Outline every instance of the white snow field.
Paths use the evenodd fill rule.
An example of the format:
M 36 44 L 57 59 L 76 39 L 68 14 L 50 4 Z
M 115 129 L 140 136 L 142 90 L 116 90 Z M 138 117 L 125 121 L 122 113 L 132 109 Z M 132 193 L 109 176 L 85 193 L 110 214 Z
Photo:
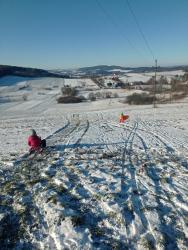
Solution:
M 0 104 L 0 152 L 0 249 L 48 249 L 52 250 L 73 249 L 170 249 L 188 249 L 188 157 L 188 103 L 159 105 L 155 110 L 151 105 L 141 106 L 130 106 L 113 101 L 110 106 L 108 101 L 91 102 L 78 104 L 57 104 L 55 99 L 59 88 L 46 91 L 44 87 L 51 83 L 53 87 L 54 80 L 60 88 L 62 79 L 40 79 L 40 89 L 39 83 L 35 82 L 35 89 L 28 95 L 33 97 L 25 101 L 8 102 Z M 43 154 L 27 157 L 27 138 L 31 128 L 35 128 L 39 135 L 47 139 L 47 147 Z M 119 115 L 122 111 L 129 115 L 129 120 L 124 124 L 119 124 L 118 119 Z M 41 92 L 43 88 L 44 94 L 39 97 L 36 93 Z
M 152 77 L 155 75 L 155 72 L 143 73 L 135 73 L 128 72 L 125 76 L 121 76 L 120 79 L 124 81 L 133 82 L 139 81 L 146 82 Z M 157 72 L 157 79 L 160 79 L 161 76 L 164 76 L 169 82 L 173 77 L 177 76 L 181 76 L 184 75 L 185 72 L 181 70 L 177 70 L 175 71 L 171 71 Z

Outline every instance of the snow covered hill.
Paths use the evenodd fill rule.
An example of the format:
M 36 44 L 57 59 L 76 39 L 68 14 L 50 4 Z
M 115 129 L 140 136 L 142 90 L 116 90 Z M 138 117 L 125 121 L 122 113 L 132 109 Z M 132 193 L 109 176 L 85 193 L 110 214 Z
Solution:
M 1 249 L 93 249 L 187 249 L 188 243 L 188 185 L 187 181 L 188 173 L 188 104 L 184 103 L 180 104 L 162 105 L 155 109 L 151 106 L 130 106 L 115 102 L 109 105 L 109 100 L 100 102 L 63 105 L 57 105 L 54 97 L 58 92 L 52 79 L 50 91 L 40 97 L 37 105 L 31 106 L 23 101 L 16 105 L 4 103 L 0 110 L 1 119 L 0 126 L 1 145 L 0 166 L 0 243 Z M 35 128 L 41 136 L 47 138 L 47 150 L 33 158 L 26 155 L 27 147 L 26 143 L 30 128 Z M 38 84 L 31 83 L 33 100 L 30 104 L 36 104 L 37 93 L 45 86 Z M 129 114 L 130 118 L 125 124 L 118 124 L 118 116 L 122 111 Z M 61 80 L 57 80 L 55 85 L 61 86 Z

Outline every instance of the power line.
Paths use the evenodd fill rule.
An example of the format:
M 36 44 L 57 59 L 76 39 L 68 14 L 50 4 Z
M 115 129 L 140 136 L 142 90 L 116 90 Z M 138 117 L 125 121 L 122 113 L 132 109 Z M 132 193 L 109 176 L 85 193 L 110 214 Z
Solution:
M 113 17 L 109 14 L 109 12 L 105 10 L 105 9 L 102 5 L 99 0 L 95 0 L 98 6 L 102 11 L 105 15 L 110 21 L 114 26 L 114 27 L 119 29 L 119 25 L 115 22 Z M 143 55 L 141 55 L 139 51 L 127 36 L 124 35 L 124 33 L 119 33 L 123 38 L 127 40 L 129 44 L 132 48 L 134 50 L 141 56 L 143 57 Z
M 155 57 L 150 45 L 149 46 L 149 42 L 148 42 L 144 33 L 142 30 L 142 29 L 134 12 L 133 9 L 130 4 L 129 0 L 126 0 L 127 5 L 132 15 L 134 20 L 141 35 L 144 41 L 147 48 L 152 56 L 153 60 L 155 60 Z
M 156 60 L 153 52 L 149 44 L 149 42 L 148 42 L 144 33 L 142 30 L 142 29 L 134 12 L 133 9 L 130 4 L 129 0 L 126 0 L 127 5 L 132 15 L 134 20 L 141 35 L 144 41 L 146 46 L 152 57 L 155 62 L 155 68 L 154 85 L 154 92 L 153 107 L 156 108 L 156 95 L 157 79 L 157 58 Z
M 144 41 L 147 48 L 152 56 L 152 57 L 155 62 L 155 75 L 154 80 L 155 78 L 154 85 L 154 102 L 153 104 L 155 109 L 156 105 L 156 99 L 155 101 L 156 95 L 156 90 L 157 68 L 157 60 L 156 60 L 153 52 L 150 46 L 148 41 L 147 41 L 146 37 L 143 32 L 140 25 L 139 24 L 138 20 L 129 2 L 129 0 L 126 0 L 130 11 L 132 14 L 139 31 Z M 112 17 L 105 9 L 98 0 L 96 0 L 96 2 L 99 7 L 102 11 L 115 27 L 119 28 L 118 24 L 116 23 Z M 136 48 L 128 38 L 122 33 L 119 33 L 124 37 L 125 37 L 128 42 L 129 42 L 130 46 L 136 50 L 137 50 Z
M 155 70 L 154 83 L 154 96 L 153 103 L 153 107 L 156 108 L 156 95 L 157 81 L 157 60 L 155 60 Z

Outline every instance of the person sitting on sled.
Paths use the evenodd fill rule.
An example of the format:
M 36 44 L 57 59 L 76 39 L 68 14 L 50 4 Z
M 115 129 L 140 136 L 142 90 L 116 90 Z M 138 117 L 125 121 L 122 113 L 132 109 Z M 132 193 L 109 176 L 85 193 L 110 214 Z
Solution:
M 130 117 L 128 115 L 124 115 L 123 112 L 122 112 L 119 118 L 119 122 L 122 123 L 123 123 Z
M 124 120 L 124 116 L 123 112 L 122 112 L 119 119 L 119 122 L 122 123 L 126 120 Z
M 41 140 L 41 137 L 39 137 L 34 129 L 32 129 L 31 132 L 31 134 L 28 139 L 28 144 L 30 147 L 30 151 L 29 149 L 30 154 L 31 154 L 35 152 L 42 152 L 43 148 L 47 147 L 46 146 L 46 141 L 45 139 Z

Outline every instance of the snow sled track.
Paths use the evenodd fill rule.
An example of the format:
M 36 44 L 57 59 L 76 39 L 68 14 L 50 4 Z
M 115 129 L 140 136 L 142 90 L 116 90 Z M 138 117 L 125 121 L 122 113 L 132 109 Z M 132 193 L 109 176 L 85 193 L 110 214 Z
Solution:
M 17 246 L 22 247 L 25 249 L 40 249 L 39 245 L 35 245 L 39 238 L 44 239 L 47 231 L 48 233 L 48 225 L 43 214 L 42 213 L 36 200 L 37 197 L 43 188 L 48 189 L 52 192 L 53 188 L 52 181 L 54 175 L 55 177 L 57 170 L 57 165 L 62 163 L 61 158 L 63 161 L 64 153 L 64 149 L 69 145 L 70 137 L 72 138 L 71 141 L 76 147 L 81 141 L 83 137 L 86 133 L 89 127 L 89 121 L 82 121 L 78 120 L 72 120 L 62 129 L 57 132 L 47 140 L 47 143 L 53 143 L 45 150 L 43 154 L 37 154 L 31 159 L 28 158 L 17 163 L 15 167 L 6 171 L 0 172 L 1 187 L 0 196 L 0 211 L 6 213 L 1 221 L 2 228 L 8 227 L 5 234 L 1 235 L 0 242 L 1 249 L 11 249 Z M 22 238 L 23 244 L 19 243 Z M 50 249 L 56 249 L 55 246 Z M 62 146 L 60 149 L 60 142 Z M 56 142 L 58 145 L 56 148 Z M 6 232 L 10 231 L 10 233 Z
M 160 181 L 160 177 L 158 174 L 154 160 L 145 141 L 142 136 L 136 131 L 135 135 L 141 142 L 145 151 L 145 153 L 147 164 L 145 168 L 145 172 L 149 178 L 150 188 L 150 193 L 152 189 L 153 190 L 153 194 L 157 205 L 156 208 L 156 218 L 158 215 L 158 218 L 160 223 L 160 227 L 162 234 L 163 239 L 164 237 L 164 244 L 175 249 L 177 248 L 176 236 L 181 233 L 182 240 L 183 238 L 186 243 L 186 235 L 187 228 L 182 214 L 178 209 L 173 201 L 171 196 L 168 191 L 164 188 Z M 166 225 L 164 223 L 166 215 L 167 217 L 166 211 L 169 206 L 172 207 L 174 213 L 173 222 Z M 157 233 L 157 238 L 161 238 L 160 234 L 155 232 L 154 228 L 154 226 L 152 230 L 156 235 Z M 165 199 L 167 203 L 165 206 L 161 199 Z M 142 198 L 142 200 L 143 205 L 141 206 L 146 208 L 146 204 L 144 204 L 144 200 Z M 173 193 L 175 190 L 172 189 Z
M 143 200 L 140 194 L 137 175 L 132 156 L 133 154 L 133 143 L 134 139 L 137 134 L 138 126 L 138 122 L 135 122 L 134 126 L 130 130 L 129 134 L 125 142 L 122 155 L 122 171 L 121 188 L 121 192 L 125 200 L 130 200 L 134 212 L 132 214 L 132 218 L 133 222 L 138 217 L 140 221 L 139 224 L 140 235 L 143 235 L 149 232 L 150 244 L 154 247 L 156 244 L 156 239 L 155 239 L 153 231 L 150 224 L 149 219 L 145 213 L 143 213 L 141 209 L 144 207 Z M 122 212 L 127 219 L 124 220 L 127 221 L 130 216 L 130 212 L 128 211 L 126 207 L 122 207 Z M 132 242 L 135 240 L 138 240 L 138 238 L 132 238 L 132 234 L 128 235 L 129 239 L 129 246 L 133 248 Z M 131 226 L 136 229 L 138 225 L 135 228 L 134 224 L 127 224 L 127 231 L 130 230 Z
M 139 235 L 145 235 L 148 231 L 150 232 L 149 236 L 151 241 L 151 244 L 155 245 L 156 241 L 154 235 L 153 237 L 153 232 L 149 223 L 149 220 L 145 214 L 140 210 L 144 207 L 143 202 L 139 194 L 138 181 L 136 175 L 136 170 L 135 170 L 132 158 L 133 144 L 134 139 L 136 135 L 138 128 L 138 122 L 135 122 L 133 127 L 127 131 L 128 130 L 124 131 L 124 127 L 121 137 L 124 138 L 124 142 L 119 145 L 115 144 L 116 151 L 120 153 L 121 151 L 121 187 L 119 195 L 122 201 L 121 210 L 122 217 L 124 221 L 126 236 L 124 240 L 129 248 L 134 249 L 134 242 L 139 240 L 139 238 L 135 238 L 134 233 L 132 233 L 139 229 Z M 106 123 L 102 125 L 102 129 L 109 132 L 113 131 L 113 127 Z M 107 145 L 107 149 L 112 153 L 112 149 Z M 137 224 L 135 224 L 135 219 L 137 219 Z M 110 141 L 107 142 L 110 144 Z
M 130 231 L 133 231 L 134 227 L 130 230 L 132 226 L 135 226 L 135 230 L 140 232 L 136 234 L 137 236 L 147 235 L 147 238 L 153 247 L 158 245 L 158 242 L 168 248 L 178 249 L 177 237 L 181 239 L 185 246 L 188 244 L 186 219 L 188 206 L 186 198 L 180 195 L 180 190 L 178 190 L 177 184 L 173 181 L 172 177 L 168 177 L 170 182 L 163 183 L 164 175 L 171 173 L 174 174 L 179 171 L 183 174 L 187 173 L 186 168 L 180 165 L 180 169 L 176 169 L 170 165 L 170 164 L 182 159 L 175 154 L 175 150 L 158 136 L 148 130 L 143 129 L 139 127 L 136 121 L 133 126 L 119 126 L 111 124 L 105 125 L 111 128 L 119 127 L 122 132 L 122 137 L 125 141 L 124 146 L 121 144 L 115 144 L 118 151 L 122 150 L 122 168 L 121 191 L 121 195 L 127 203 L 130 199 L 133 209 L 132 222 L 128 226 L 126 230 L 129 243 L 129 247 L 134 240 L 138 241 L 140 238 L 134 238 Z M 149 136 L 164 148 L 164 157 L 169 160 L 169 165 L 158 150 L 152 151 L 152 150 L 145 139 Z M 125 217 L 125 221 L 130 221 L 130 213 L 128 209 L 122 206 L 122 212 Z M 164 162 L 165 166 L 157 166 L 158 162 Z M 140 224 L 134 220 L 140 218 Z M 185 160 L 183 165 L 187 166 Z M 186 181 L 183 185 L 187 186 Z M 173 150 L 172 154 L 169 149 Z M 138 147 L 134 145 L 139 145 L 139 149 Z M 154 217 L 153 221 L 150 219 Z M 182 210 L 184 207 L 186 210 Z
M 84 130 L 79 139 L 76 141 L 75 146 L 79 146 L 80 143 L 82 139 L 87 132 L 89 128 L 89 122 L 87 119 L 86 124 L 86 126 L 84 123 Z
M 147 174 L 150 178 L 153 183 L 150 184 L 153 185 L 155 189 L 155 194 L 156 200 L 158 204 L 158 214 L 161 222 L 165 220 L 164 217 L 166 214 L 164 206 L 161 202 L 160 198 L 164 197 L 164 200 L 166 197 L 166 202 L 171 206 L 175 214 L 174 216 L 173 223 L 172 225 L 169 224 L 168 226 L 162 225 L 162 226 L 167 233 L 168 237 L 169 237 L 168 242 L 165 243 L 167 244 L 171 244 L 175 243 L 173 247 L 177 247 L 175 242 L 174 239 L 176 234 L 181 232 L 176 231 L 177 229 L 182 231 L 182 238 L 186 239 L 187 238 L 188 240 L 188 236 L 187 232 L 188 228 L 186 225 L 186 218 L 180 210 L 177 205 L 177 202 L 182 203 L 180 204 L 184 207 L 188 206 L 187 200 L 182 197 L 178 195 L 176 199 L 176 203 L 172 197 L 171 193 L 179 193 L 172 180 L 165 185 L 160 181 L 161 178 L 159 174 L 158 175 L 159 170 L 157 168 L 156 163 L 157 157 L 154 158 L 149 149 L 141 134 L 137 131 L 136 135 L 141 141 L 143 145 L 143 147 L 145 151 L 147 162 L 146 172 Z M 160 139 L 160 141 L 164 144 L 165 148 L 169 148 L 169 146 L 164 142 Z M 182 173 L 184 169 L 180 168 L 182 169 L 177 169 Z M 170 151 L 166 150 L 166 154 L 168 155 Z M 166 163 L 166 164 L 171 170 L 171 166 Z M 171 160 L 172 156 L 168 158 Z M 176 158 L 175 154 L 174 153 L 174 158 Z M 158 155 L 158 157 L 162 157 L 160 156 Z M 187 244 L 188 246 L 188 242 L 187 240 Z M 158 136 L 157 139 L 159 139 Z M 163 207 L 163 209 L 160 208 Z M 173 171 L 175 170 L 174 168 Z
M 52 135 L 51 135 L 49 139 L 47 137 L 47 145 L 53 146 L 56 145 L 63 143 L 65 143 L 66 138 L 68 138 L 71 134 L 72 133 L 78 128 L 80 124 L 80 120 L 78 119 L 73 119 L 70 121 L 69 119 L 67 125 L 61 129 L 60 129 L 57 131 Z
M 73 119 L 69 118 L 64 127 L 60 128 L 52 135 L 47 138 L 47 144 L 49 148 L 44 155 L 38 155 L 30 161 L 24 161 L 11 171 L 10 167 L 0 172 L 0 249 L 47 249 L 51 250 L 70 249 L 81 249 L 85 250 L 100 249 L 130 249 L 136 250 L 155 249 L 159 250 L 178 249 L 187 249 L 187 229 L 188 207 L 187 197 L 188 193 L 187 179 L 188 175 L 186 158 L 182 158 L 165 137 L 154 135 L 155 130 L 142 126 L 142 121 L 134 120 L 124 125 L 114 125 L 107 118 L 108 114 L 87 114 Z

